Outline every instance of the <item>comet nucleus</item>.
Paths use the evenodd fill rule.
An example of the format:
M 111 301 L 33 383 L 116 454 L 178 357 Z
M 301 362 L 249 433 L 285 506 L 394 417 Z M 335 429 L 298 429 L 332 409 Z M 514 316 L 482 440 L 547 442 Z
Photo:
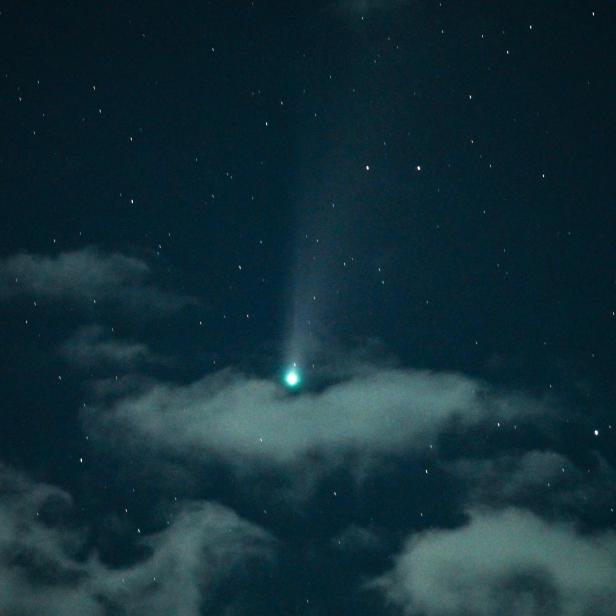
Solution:
M 284 376 L 284 382 L 287 387 L 291 388 L 295 388 L 299 386 L 301 379 L 298 371 L 296 365 L 287 370 Z

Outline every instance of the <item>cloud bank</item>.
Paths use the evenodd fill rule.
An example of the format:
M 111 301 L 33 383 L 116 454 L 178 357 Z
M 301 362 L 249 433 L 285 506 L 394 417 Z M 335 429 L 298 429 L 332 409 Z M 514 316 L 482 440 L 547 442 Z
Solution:
M 393 569 L 372 584 L 384 591 L 388 600 L 401 608 L 405 614 L 421 614 L 427 616 L 540 616 L 610 616 L 616 601 L 616 533 L 610 532 L 585 536 L 568 523 L 548 523 L 525 510 L 509 508 L 502 511 L 471 511 L 469 523 L 461 528 L 426 531 L 409 538 Z
M 401 370 L 376 370 L 332 385 L 321 391 L 291 395 L 275 383 L 225 371 L 207 377 L 188 385 L 149 383 L 130 395 L 123 392 L 118 398 L 85 410 L 83 415 L 88 431 L 112 441 L 127 440 L 136 447 L 142 445 L 159 452 L 200 457 L 216 456 L 233 465 L 257 464 L 282 466 L 300 462 L 315 453 L 333 461 L 347 454 L 365 459 L 371 456 L 405 455 L 425 451 L 437 438 L 440 432 L 455 422 L 462 430 L 483 423 L 526 417 L 546 412 L 546 408 L 536 401 L 518 394 L 499 394 L 478 381 L 456 374 Z

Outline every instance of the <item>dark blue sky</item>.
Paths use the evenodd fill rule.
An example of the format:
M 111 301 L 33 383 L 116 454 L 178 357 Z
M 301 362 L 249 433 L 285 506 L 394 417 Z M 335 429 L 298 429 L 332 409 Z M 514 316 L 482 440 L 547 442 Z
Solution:
M 616 482 L 615 430 L 616 302 L 614 186 L 615 10 L 608 2 L 421 2 L 417 0 L 349 0 L 290 2 L 9 2 L 0 7 L 0 182 L 3 210 L 0 249 L 0 394 L 0 576 L 9 581 L 0 595 L 1 614 L 185 615 L 214 614 L 405 614 L 415 616 L 610 614 L 616 577 Z M 297 392 L 286 392 L 279 377 L 294 360 L 304 378 Z M 586 565 L 586 575 L 568 570 L 577 553 Z

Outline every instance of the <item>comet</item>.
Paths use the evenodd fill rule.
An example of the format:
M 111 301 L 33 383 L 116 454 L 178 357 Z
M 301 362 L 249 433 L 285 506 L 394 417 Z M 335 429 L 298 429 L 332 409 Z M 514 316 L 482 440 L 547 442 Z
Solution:
M 301 383 L 301 379 L 299 371 L 295 362 L 285 373 L 284 376 L 284 383 L 288 388 L 292 389 L 296 389 Z

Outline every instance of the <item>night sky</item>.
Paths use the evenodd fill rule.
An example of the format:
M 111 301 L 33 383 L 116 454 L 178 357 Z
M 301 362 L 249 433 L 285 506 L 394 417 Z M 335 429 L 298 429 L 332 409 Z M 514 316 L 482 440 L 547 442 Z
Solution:
M 614 616 L 616 602 L 616 156 L 616 7 L 606 0 L 537 2 L 390 0 L 140 2 L 68 0 L 0 3 L 0 320 L 0 616 Z

